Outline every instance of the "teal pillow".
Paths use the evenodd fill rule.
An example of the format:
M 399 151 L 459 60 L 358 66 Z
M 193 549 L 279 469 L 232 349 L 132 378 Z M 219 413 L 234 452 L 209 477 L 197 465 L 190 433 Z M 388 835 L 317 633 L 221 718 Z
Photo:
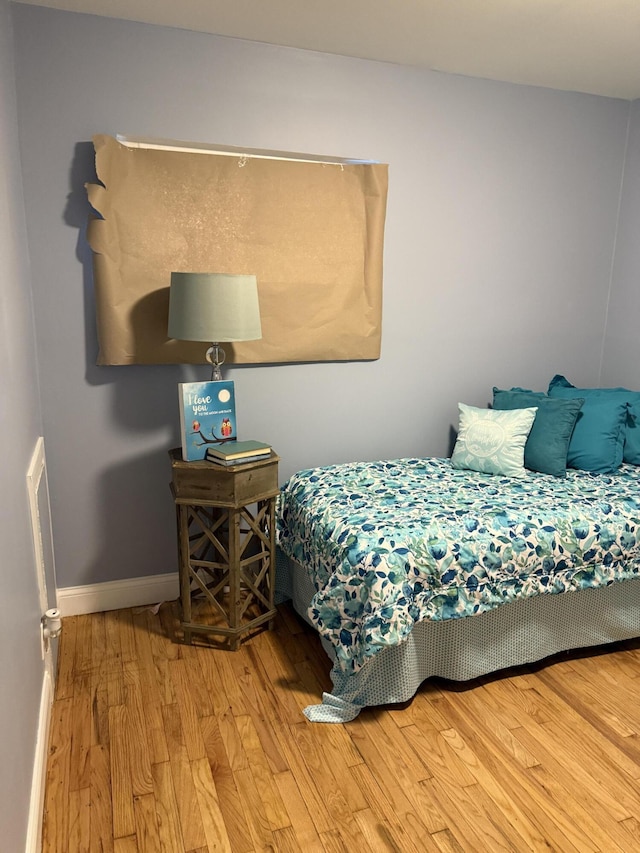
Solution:
M 624 429 L 623 461 L 636 465 L 640 465 L 640 392 L 620 387 L 614 388 L 576 388 L 563 375 L 556 375 L 551 381 L 549 387 L 549 396 L 563 399 L 582 398 L 586 400 L 597 399 L 605 399 L 611 402 L 628 403 L 627 417 Z
M 537 408 L 533 407 L 508 411 L 499 411 L 477 408 L 459 402 L 459 429 L 451 460 L 453 468 L 468 469 L 486 473 L 519 478 L 526 476 L 524 465 L 524 447 L 535 418 Z
M 503 390 L 493 387 L 493 410 L 512 410 L 536 406 L 538 410 L 524 449 L 524 465 L 528 469 L 558 477 L 565 477 L 569 445 L 579 412 L 583 404 L 583 399 L 552 399 L 542 392 L 524 391 L 519 389 Z

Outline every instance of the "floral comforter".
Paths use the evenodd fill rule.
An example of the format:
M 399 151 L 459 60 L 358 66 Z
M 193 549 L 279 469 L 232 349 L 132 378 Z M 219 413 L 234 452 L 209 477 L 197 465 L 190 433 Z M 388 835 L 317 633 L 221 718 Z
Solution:
M 485 612 L 516 598 L 605 585 L 640 574 L 640 467 L 625 465 L 614 475 L 598 475 L 570 469 L 565 480 L 531 472 L 522 480 L 453 469 L 448 459 L 409 459 L 337 465 L 298 472 L 282 487 L 278 502 L 277 537 L 282 551 L 306 568 L 317 590 L 307 614 L 322 635 L 333 645 L 340 667 L 346 672 L 356 672 L 382 648 L 402 642 L 417 621 L 455 619 Z

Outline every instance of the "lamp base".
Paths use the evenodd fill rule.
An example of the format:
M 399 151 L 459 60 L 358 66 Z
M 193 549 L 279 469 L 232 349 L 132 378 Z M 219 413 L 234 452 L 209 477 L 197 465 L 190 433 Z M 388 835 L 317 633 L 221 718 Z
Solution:
M 206 359 L 212 366 L 211 381 L 222 381 L 221 365 L 225 362 L 225 351 L 219 344 L 214 342 L 206 351 Z

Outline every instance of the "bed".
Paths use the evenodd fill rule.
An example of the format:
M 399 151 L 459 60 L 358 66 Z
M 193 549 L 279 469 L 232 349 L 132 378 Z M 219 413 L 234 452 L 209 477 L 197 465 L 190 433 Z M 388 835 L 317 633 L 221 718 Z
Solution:
M 332 693 L 325 693 L 318 704 L 304 709 L 310 721 L 344 722 L 354 718 L 363 707 L 408 701 L 429 676 L 465 681 L 511 666 L 537 661 L 561 651 L 603 644 L 640 636 L 640 465 L 619 461 L 606 473 L 567 467 L 559 477 L 527 468 L 522 476 L 471 469 L 455 452 L 451 458 L 407 458 L 326 466 L 298 472 L 282 487 L 278 502 L 276 591 L 280 599 L 291 598 L 296 611 L 315 627 L 332 662 Z

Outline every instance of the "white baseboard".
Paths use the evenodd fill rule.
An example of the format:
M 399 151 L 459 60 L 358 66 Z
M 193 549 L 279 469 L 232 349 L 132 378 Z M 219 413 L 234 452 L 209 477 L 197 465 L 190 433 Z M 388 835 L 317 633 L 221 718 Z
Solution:
M 25 853 L 39 853 L 42 849 L 42 831 L 46 774 L 49 731 L 53 698 L 53 684 L 49 672 L 45 670 L 43 677 L 36 744 L 33 771 Z
M 179 595 L 178 572 L 142 577 L 73 587 L 57 588 L 57 604 L 62 617 L 145 605 L 158 604 L 164 601 L 175 600 Z

